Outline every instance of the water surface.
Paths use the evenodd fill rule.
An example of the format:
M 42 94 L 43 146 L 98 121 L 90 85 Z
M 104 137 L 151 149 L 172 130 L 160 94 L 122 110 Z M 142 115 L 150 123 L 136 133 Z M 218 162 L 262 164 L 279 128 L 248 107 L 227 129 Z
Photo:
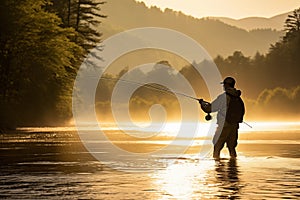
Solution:
M 7 132 L 0 135 L 1 177 L 0 198 L 19 199 L 151 199 L 279 199 L 287 198 L 294 199 L 300 199 L 300 145 L 298 137 L 300 131 L 296 129 L 288 131 L 255 131 L 242 136 L 238 148 L 239 156 L 237 160 L 226 159 L 228 150 L 224 149 L 222 153 L 224 158 L 219 161 L 215 161 L 209 157 L 199 158 L 196 154 L 188 153 L 179 157 L 174 156 L 170 153 L 153 158 L 154 162 L 144 160 L 138 161 L 144 163 L 145 169 L 152 169 L 152 171 L 138 170 L 134 171 L 136 163 L 122 161 L 111 163 L 98 161 L 84 148 L 75 130 L 71 128 L 38 128 L 33 129 L 23 129 L 13 132 Z M 165 143 L 160 140 L 144 141 L 142 148 L 154 148 Z M 135 145 L 135 141 L 125 141 L 127 146 Z M 285 134 L 285 139 L 277 139 L 281 132 Z M 253 135 L 263 135 L 262 138 L 257 137 L 253 138 Z M 127 168 L 131 170 L 124 171 L 115 169 L 122 169 Z M 118 136 L 118 130 L 112 130 Z M 105 153 L 105 144 L 101 151 Z M 117 142 L 121 143 L 125 140 L 121 139 Z M 163 139 L 168 142 L 168 137 Z M 278 137 L 272 137 L 275 133 Z M 288 133 L 292 137 L 286 137 Z

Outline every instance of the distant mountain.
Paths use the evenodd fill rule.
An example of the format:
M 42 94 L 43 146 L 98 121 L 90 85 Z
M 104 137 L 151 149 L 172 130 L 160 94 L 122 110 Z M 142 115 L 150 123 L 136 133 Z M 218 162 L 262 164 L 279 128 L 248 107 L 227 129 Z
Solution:
M 208 17 L 211 19 L 216 19 L 221 21 L 227 24 L 240 28 L 247 30 L 260 29 L 270 29 L 283 30 L 285 21 L 288 15 L 292 13 L 293 12 L 289 12 L 287 13 L 281 14 L 270 18 L 256 17 L 250 17 L 236 20 L 236 19 L 229 18 L 223 17 Z
M 116 33 L 133 28 L 149 26 L 161 27 L 173 29 L 181 32 L 189 36 L 198 42 L 209 52 L 212 57 L 216 57 L 218 55 L 226 56 L 230 55 L 235 51 L 242 51 L 245 55 L 252 56 L 258 51 L 262 53 L 266 53 L 271 45 L 278 41 L 283 34 L 282 31 L 268 29 L 247 31 L 247 30 L 230 25 L 216 19 L 198 19 L 184 14 L 180 12 L 176 12 L 170 9 L 167 9 L 163 11 L 156 7 L 149 8 L 143 3 L 137 2 L 134 0 L 108 0 L 106 4 L 102 7 L 102 12 L 108 16 L 107 19 L 102 19 L 103 22 L 100 28 L 104 35 L 103 34 L 104 39 Z M 265 28 L 270 21 L 266 21 Z M 281 20 L 278 16 L 275 20 Z

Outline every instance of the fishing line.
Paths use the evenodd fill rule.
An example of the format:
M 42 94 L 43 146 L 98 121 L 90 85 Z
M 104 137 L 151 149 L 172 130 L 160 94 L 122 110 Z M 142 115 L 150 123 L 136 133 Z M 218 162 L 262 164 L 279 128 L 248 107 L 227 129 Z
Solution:
M 197 100 L 197 101 L 200 99 L 191 96 L 189 95 L 184 94 L 176 91 L 172 91 L 168 89 L 156 87 L 152 85 L 148 85 L 133 81 L 122 79 L 115 78 L 101 77 L 100 79 L 116 81 L 120 81 L 128 83 L 134 84 L 150 89 L 161 91 L 166 93 L 172 95 L 176 94 L 190 99 Z
M 192 96 L 175 91 L 172 91 L 168 89 L 156 87 L 152 85 L 149 85 L 143 84 L 139 82 L 132 81 L 123 79 L 115 78 L 102 77 L 99 79 L 115 81 L 120 81 L 132 84 L 135 84 L 146 88 L 155 90 L 159 91 L 164 92 L 167 94 L 172 95 L 176 94 L 190 99 L 199 101 L 201 99 L 196 98 Z M 211 118 L 211 117 L 208 112 L 208 114 L 205 118 L 208 122 Z M 252 126 L 247 123 L 248 122 L 243 121 L 242 123 L 243 123 L 248 126 L 248 127 L 253 128 Z

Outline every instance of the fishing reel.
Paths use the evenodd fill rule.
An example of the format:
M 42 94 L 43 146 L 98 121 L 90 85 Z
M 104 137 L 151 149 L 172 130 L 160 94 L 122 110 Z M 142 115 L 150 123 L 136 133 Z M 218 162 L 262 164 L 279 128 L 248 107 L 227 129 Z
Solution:
M 205 120 L 208 121 L 212 119 L 212 115 L 211 117 L 210 113 L 207 113 L 206 117 L 205 115 Z
M 210 103 L 205 101 L 202 99 L 198 99 L 199 102 L 203 111 L 208 114 L 205 116 L 205 120 L 208 121 L 212 119 L 212 116 L 210 114 L 210 109 L 207 108 L 210 107 Z

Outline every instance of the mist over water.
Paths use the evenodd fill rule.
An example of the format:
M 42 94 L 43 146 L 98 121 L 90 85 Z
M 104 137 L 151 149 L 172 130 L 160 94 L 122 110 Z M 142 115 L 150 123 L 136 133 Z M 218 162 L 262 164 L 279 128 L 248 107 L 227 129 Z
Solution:
M 151 160 L 138 160 L 135 164 L 124 159 L 110 163 L 107 159 L 100 163 L 85 149 L 73 127 L 33 128 L 22 128 L 15 132 L 0 134 L 1 146 L 0 150 L 1 160 L 1 176 L 0 197 L 14 199 L 55 199 L 59 198 L 74 199 L 86 198 L 93 199 L 123 198 L 134 199 L 164 199 L 168 198 L 187 199 L 211 198 L 216 199 L 243 199 L 250 198 L 254 199 L 299 198 L 300 163 L 299 158 L 300 139 L 294 136 L 294 132 L 299 135 L 300 129 L 299 123 L 251 123 L 256 129 L 251 129 L 241 126 L 241 131 L 238 149 L 238 157 L 236 161 L 228 159 L 227 149 L 222 150 L 222 160 L 215 162 L 209 155 L 205 158 L 199 158 L 196 150 L 202 138 L 195 138 L 194 148 L 180 157 L 169 152 L 155 157 Z M 162 136 L 156 139 L 139 141 L 126 141 L 118 129 L 110 124 L 105 127 L 106 133 L 116 136 L 112 142 L 116 142 L 129 152 L 133 146 L 148 149 L 159 149 L 163 145 L 169 144 L 172 139 L 171 131 L 177 124 L 168 124 L 162 132 Z M 267 139 L 266 135 L 281 135 L 285 135 L 286 140 Z M 99 141 L 99 148 L 104 157 L 106 151 L 104 144 Z M 264 138 L 248 139 L 246 137 L 263 135 Z M 86 128 L 96 132 L 96 127 L 91 124 Z M 174 146 L 179 145 L 181 140 L 185 140 L 189 138 L 177 138 L 178 142 Z M 133 167 L 137 164 L 143 167 L 149 171 Z M 136 131 L 131 126 L 127 130 Z M 200 126 L 206 127 L 206 123 Z

